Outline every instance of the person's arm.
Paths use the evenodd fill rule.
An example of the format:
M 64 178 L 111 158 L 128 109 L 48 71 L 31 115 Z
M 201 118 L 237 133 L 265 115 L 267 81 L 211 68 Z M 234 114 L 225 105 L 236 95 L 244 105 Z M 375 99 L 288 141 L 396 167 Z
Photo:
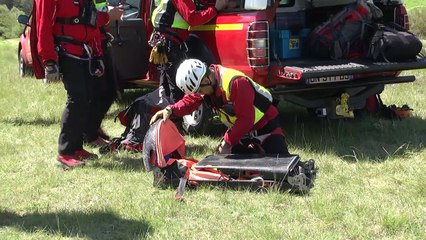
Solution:
M 123 5 L 119 5 L 114 7 L 110 6 L 108 7 L 109 9 L 108 16 L 109 14 L 109 20 L 112 21 L 121 21 L 123 17 L 124 9 L 123 10 Z
M 154 123 L 157 119 L 161 118 L 161 119 L 165 120 L 169 119 L 172 115 L 177 117 L 181 117 L 187 115 L 191 113 L 199 107 L 203 102 L 203 97 L 197 94 L 189 94 L 191 95 L 186 95 L 180 100 L 174 104 L 170 105 L 154 114 L 150 121 L 150 125 Z
M 37 48 L 38 52 L 44 66 L 48 62 L 57 62 L 58 57 L 55 51 L 53 30 L 53 26 L 55 23 L 56 15 L 55 17 L 56 9 L 56 0 L 35 0 L 37 16 L 36 14 L 37 37 L 38 39 Z
M 186 22 L 191 26 L 196 26 L 204 24 L 208 22 L 212 19 L 217 15 L 217 11 L 224 9 L 228 4 L 228 0 L 217 0 L 215 7 L 209 7 L 205 10 L 201 11 L 196 11 L 196 6 L 192 0 L 173 0 L 173 3 L 179 13 Z
M 252 86 L 248 79 L 244 77 L 240 77 L 233 80 L 230 91 L 231 92 L 230 99 L 234 106 L 235 116 L 236 114 L 236 120 L 232 128 L 227 131 L 224 136 L 224 141 L 230 145 L 234 145 L 238 143 L 242 136 L 243 136 L 251 131 L 255 123 L 255 109 L 254 105 L 255 91 Z
M 108 24 L 110 20 L 109 13 L 105 12 L 98 12 L 96 18 L 97 16 L 97 20 L 96 23 L 98 27 L 102 27 Z
M 180 117 L 190 114 L 198 108 L 203 102 L 203 98 L 201 95 L 197 94 L 187 94 L 179 101 L 171 106 L 171 108 L 173 112 L 173 116 Z

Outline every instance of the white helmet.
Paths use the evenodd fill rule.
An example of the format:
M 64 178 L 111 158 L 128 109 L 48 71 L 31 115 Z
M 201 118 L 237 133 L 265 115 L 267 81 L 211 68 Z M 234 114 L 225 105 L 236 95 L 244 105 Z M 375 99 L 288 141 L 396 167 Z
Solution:
M 187 59 L 181 63 L 177 70 L 176 77 L 176 84 L 183 92 L 187 94 L 194 93 L 197 91 L 204 76 L 206 74 L 207 68 L 206 64 L 199 60 L 195 59 Z

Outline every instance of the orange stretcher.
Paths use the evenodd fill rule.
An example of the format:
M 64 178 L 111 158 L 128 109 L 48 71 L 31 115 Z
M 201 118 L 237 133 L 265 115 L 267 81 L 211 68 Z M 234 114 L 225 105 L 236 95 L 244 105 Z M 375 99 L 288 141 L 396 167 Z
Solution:
M 206 157 L 200 161 L 190 158 L 185 157 L 185 141 L 172 121 L 160 121 L 153 124 L 148 131 L 145 137 L 143 145 L 143 159 L 145 168 L 147 172 L 153 171 L 154 175 L 154 185 L 159 186 L 169 185 L 177 187 L 176 199 L 183 198 L 184 191 L 186 186 L 198 186 L 204 184 L 210 184 L 228 187 L 247 187 L 255 189 L 260 189 L 274 187 L 280 190 L 298 193 L 308 193 L 313 186 L 317 172 L 314 159 L 303 162 L 298 155 L 258 154 L 245 154 L 211 155 Z

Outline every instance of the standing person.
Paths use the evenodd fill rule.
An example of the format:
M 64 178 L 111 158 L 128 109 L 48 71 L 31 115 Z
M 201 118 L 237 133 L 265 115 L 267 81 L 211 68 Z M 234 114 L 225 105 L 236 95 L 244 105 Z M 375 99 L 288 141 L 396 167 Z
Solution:
M 187 94 L 179 101 L 156 113 L 151 119 L 150 124 L 154 123 L 159 118 L 168 119 L 171 115 L 179 117 L 189 114 L 200 106 L 205 101 L 208 106 L 212 107 L 223 123 L 229 128 L 218 147 L 217 151 L 222 154 L 237 153 L 255 153 L 280 154 L 288 154 L 288 151 L 283 132 L 278 122 L 278 118 L 279 112 L 272 102 L 272 96 L 268 90 L 255 82 L 241 72 L 218 65 L 210 65 L 209 67 L 204 63 L 196 59 L 187 59 L 178 67 L 176 81 L 178 87 Z
M 108 12 L 98 12 L 98 19 L 99 23 L 106 23 L 100 27 L 101 37 L 101 44 L 103 52 L 103 59 L 105 66 L 105 74 L 98 78 L 95 78 L 95 89 L 93 89 L 93 93 L 97 95 L 94 99 L 100 100 L 97 104 L 99 107 L 99 111 L 92 111 L 90 117 L 94 119 L 91 124 L 86 126 L 84 134 L 85 140 L 89 145 L 101 147 L 110 143 L 110 138 L 103 130 L 101 127 L 102 122 L 109 109 L 115 100 L 117 96 L 118 87 L 114 75 L 111 59 L 111 43 L 112 37 L 108 32 L 110 28 L 109 21 L 121 21 L 123 16 L 124 11 L 122 5 L 117 6 L 118 2 L 113 6 L 108 6 Z M 108 1 L 110 4 L 112 1 Z
M 61 120 L 61 128 L 58 143 L 58 155 L 57 160 L 66 167 L 72 167 L 83 165 L 85 160 L 98 156 L 83 149 L 83 134 L 85 127 L 93 124 L 94 119 L 90 117 L 93 112 L 99 111 L 98 102 L 94 93 L 95 85 L 95 79 L 103 75 L 104 67 L 102 58 L 101 35 L 98 27 L 104 23 L 97 23 L 97 10 L 93 0 L 36 0 L 36 31 L 38 39 L 37 50 L 45 71 L 45 78 L 49 81 L 58 79 L 61 73 L 64 86 L 67 93 L 67 102 Z
M 175 102 L 181 99 L 184 94 L 180 89 L 176 87 L 175 77 L 177 68 L 182 61 L 186 58 L 186 53 L 187 49 L 184 43 L 189 34 L 188 28 L 206 23 L 216 16 L 217 12 L 225 8 L 228 4 L 228 0 L 217 0 L 214 7 L 209 7 L 205 10 L 201 11 L 196 11 L 196 6 L 192 0 L 161 0 L 156 8 L 153 12 L 151 17 L 154 29 L 153 33 L 149 42 L 153 49 L 151 53 L 150 62 L 156 64 L 159 71 L 160 81 L 160 98 L 164 100 L 163 96 L 168 96 Z M 165 56 L 166 57 L 160 57 L 160 55 Z

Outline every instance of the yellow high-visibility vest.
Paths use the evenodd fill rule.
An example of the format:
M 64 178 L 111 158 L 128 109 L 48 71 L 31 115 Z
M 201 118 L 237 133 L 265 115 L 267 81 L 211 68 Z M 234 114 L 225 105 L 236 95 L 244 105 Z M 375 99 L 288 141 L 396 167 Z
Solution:
M 255 109 L 254 124 L 255 124 L 262 118 L 272 102 L 272 95 L 267 89 L 260 85 L 255 82 L 250 78 L 243 73 L 239 71 L 221 66 L 219 64 L 219 73 L 221 81 L 219 86 L 225 94 L 225 101 L 224 106 L 226 105 L 227 107 L 232 106 L 232 102 L 230 100 L 230 87 L 232 82 L 236 77 L 240 77 L 242 76 L 248 79 L 252 86 L 255 91 L 255 100 L 253 104 Z M 217 110 L 217 114 L 223 124 L 224 123 L 227 127 L 232 127 L 236 120 L 236 116 L 232 115 L 228 110 L 222 108 Z
M 161 21 L 163 17 L 168 15 L 164 15 L 168 9 L 167 8 L 168 4 L 172 5 L 170 0 L 161 0 L 159 4 L 154 10 L 152 14 L 152 23 L 154 27 L 155 28 L 159 28 L 160 26 L 160 21 Z M 182 29 L 188 30 L 189 29 L 189 25 L 176 10 L 174 8 L 175 12 L 173 22 L 172 21 L 171 26 L 166 26 L 164 27 L 167 27 Z M 168 20 L 164 21 L 164 19 L 163 18 L 163 22 L 169 22 Z

